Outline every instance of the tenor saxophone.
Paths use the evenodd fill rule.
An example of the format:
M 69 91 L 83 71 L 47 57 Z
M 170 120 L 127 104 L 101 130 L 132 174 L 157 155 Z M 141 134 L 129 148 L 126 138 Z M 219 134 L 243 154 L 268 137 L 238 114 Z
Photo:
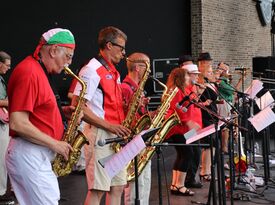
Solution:
M 162 103 L 160 107 L 158 108 L 157 113 L 152 120 L 149 129 L 154 128 L 161 127 L 161 129 L 156 133 L 157 134 L 150 139 L 149 140 L 149 144 L 160 143 L 165 139 L 165 137 L 172 127 L 180 123 L 180 119 L 177 113 L 175 112 L 168 118 L 165 120 L 164 118 L 169 107 L 170 107 L 170 103 L 178 91 L 177 87 L 172 90 L 168 91 L 166 85 L 160 82 L 159 82 L 165 89 L 162 99 Z M 146 146 L 148 147 L 144 148 L 138 156 L 137 162 L 138 170 L 138 176 L 139 176 L 147 164 L 148 162 L 152 157 L 155 151 L 155 147 L 153 146 Z M 135 177 L 135 169 L 134 160 L 132 160 L 127 166 L 127 181 L 132 181 Z
M 140 119 L 137 124 L 133 123 L 134 121 L 135 116 L 139 107 L 140 102 L 144 91 L 144 87 L 150 73 L 150 64 L 146 61 L 141 60 L 141 62 L 146 64 L 146 70 L 143 75 L 138 88 L 132 97 L 130 101 L 127 114 L 122 124 L 125 128 L 126 127 L 131 130 L 131 134 L 127 138 L 131 139 L 130 138 L 135 135 L 142 131 L 144 127 L 150 123 L 150 119 L 149 116 L 144 117 L 141 121 Z M 121 148 L 121 144 L 119 143 L 113 143 L 111 146 L 115 152 L 119 152 Z M 132 61 L 131 60 L 127 58 L 128 61 Z
M 81 131 L 77 130 L 78 126 L 78 120 L 84 101 L 84 96 L 86 92 L 86 84 L 67 67 L 64 68 L 64 69 L 66 73 L 77 79 L 78 81 L 81 85 L 82 89 L 79 96 L 77 104 L 69 122 L 67 129 L 64 134 L 62 140 L 65 141 L 72 146 L 73 150 L 74 151 L 70 151 L 69 155 L 68 160 L 64 160 L 66 159 L 60 154 L 57 154 L 55 157 L 53 163 L 52 161 L 52 166 L 53 170 L 57 176 L 63 176 L 67 175 L 71 172 L 73 167 L 77 162 L 79 159 L 81 153 L 81 149 L 84 145 L 85 144 L 89 144 L 88 140 L 84 134 Z

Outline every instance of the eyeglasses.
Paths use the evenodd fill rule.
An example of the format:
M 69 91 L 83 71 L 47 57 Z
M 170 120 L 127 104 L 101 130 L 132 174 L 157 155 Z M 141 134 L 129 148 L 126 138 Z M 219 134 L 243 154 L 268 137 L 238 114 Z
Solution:
M 11 67 L 11 65 L 9 64 L 7 64 L 3 62 L 0 62 L 7 67 L 9 70 Z
M 115 46 L 119 47 L 121 50 L 121 52 L 125 51 L 125 47 L 116 43 L 112 42 L 109 42 Z
M 72 60 L 73 56 L 73 54 L 68 53 L 66 49 L 67 48 L 61 47 L 59 45 L 60 50 L 62 50 L 62 51 L 65 55 L 67 59 L 68 60 Z

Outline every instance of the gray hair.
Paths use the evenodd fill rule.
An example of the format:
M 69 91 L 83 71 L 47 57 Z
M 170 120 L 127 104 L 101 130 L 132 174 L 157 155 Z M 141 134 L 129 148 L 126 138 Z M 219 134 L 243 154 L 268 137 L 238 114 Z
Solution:
M 4 63 L 6 59 L 11 60 L 11 56 L 7 53 L 3 51 L 0 51 L 0 62 Z

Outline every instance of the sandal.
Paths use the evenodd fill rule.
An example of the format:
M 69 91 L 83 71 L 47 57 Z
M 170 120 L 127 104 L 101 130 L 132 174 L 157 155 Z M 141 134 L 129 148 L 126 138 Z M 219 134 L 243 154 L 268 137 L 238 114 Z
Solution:
M 172 191 L 172 190 L 171 188 L 171 193 L 176 195 L 185 196 L 193 196 L 194 194 L 194 192 L 184 186 L 178 187 L 174 185 L 173 184 L 173 189 L 175 188 L 177 189 Z M 180 190 L 183 188 L 185 188 L 185 191 L 184 192 Z
M 211 181 L 211 174 L 207 174 L 203 175 L 200 175 L 200 180 L 203 181 L 201 180 L 207 181 Z
M 170 190 L 171 194 L 177 195 L 178 189 L 175 185 L 171 185 Z

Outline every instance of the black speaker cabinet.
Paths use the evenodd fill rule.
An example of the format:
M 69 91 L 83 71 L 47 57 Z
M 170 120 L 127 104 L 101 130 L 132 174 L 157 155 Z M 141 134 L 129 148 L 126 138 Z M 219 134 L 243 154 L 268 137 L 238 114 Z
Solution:
M 269 77 L 267 76 L 271 74 L 269 73 L 275 72 L 275 57 L 271 56 L 268 56 L 264 57 L 254 57 L 253 60 L 253 72 L 258 73 L 264 73 L 262 74 L 266 76 L 264 77 Z

